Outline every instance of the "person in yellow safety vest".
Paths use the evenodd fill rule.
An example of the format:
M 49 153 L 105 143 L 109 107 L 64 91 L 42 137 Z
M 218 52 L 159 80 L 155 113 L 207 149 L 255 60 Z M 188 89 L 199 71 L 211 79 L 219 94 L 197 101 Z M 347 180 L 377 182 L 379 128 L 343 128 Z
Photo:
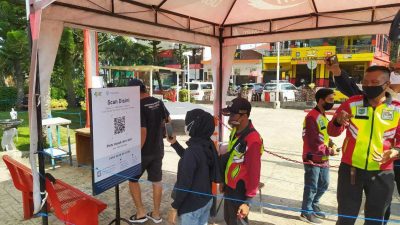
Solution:
M 338 203 L 338 214 L 340 215 L 336 224 L 339 225 L 351 225 L 355 223 L 361 204 L 364 191 L 366 197 L 365 208 L 365 225 L 376 225 L 384 223 L 384 217 L 386 210 L 390 204 L 394 187 L 393 160 L 398 158 L 400 143 L 400 102 L 393 100 L 391 95 L 387 91 L 390 85 L 389 76 L 390 72 L 386 67 L 378 66 L 372 66 L 367 69 L 362 82 L 362 87 L 364 91 L 364 95 L 357 95 L 352 97 L 341 105 L 335 113 L 333 118 L 328 125 L 328 134 L 331 136 L 338 136 L 346 129 L 346 137 L 343 144 L 343 153 L 341 163 L 339 168 L 337 197 Z
M 244 98 L 239 97 L 232 100 L 232 104 L 222 111 L 223 115 L 230 117 L 228 123 L 233 127 L 230 137 L 227 152 L 221 156 L 222 162 L 221 162 L 225 177 L 223 189 L 225 199 L 224 204 L 224 218 L 227 225 L 237 225 L 243 222 L 248 223 L 249 206 L 248 202 L 257 194 L 260 180 L 261 164 L 261 156 L 264 150 L 261 136 L 255 129 L 249 117 L 251 110 L 251 104 Z
M 361 95 L 364 93 L 354 80 L 350 79 L 350 75 L 344 70 L 340 68 L 339 62 L 331 62 L 331 57 L 325 58 L 325 63 L 327 70 L 331 72 L 333 76 L 335 84 L 338 90 L 348 97 L 356 95 Z M 391 70 L 390 79 L 390 86 L 386 91 L 390 94 L 393 99 L 399 101 L 400 99 L 400 57 L 395 61 L 390 63 L 389 68 Z M 394 160 L 394 168 L 395 180 L 397 188 L 397 191 L 400 195 L 400 160 Z M 390 206 L 387 211 L 385 216 L 385 220 L 389 220 L 391 212 Z M 386 225 L 386 223 L 383 224 Z
M 322 211 L 319 204 L 320 199 L 328 188 L 329 184 L 329 156 L 335 154 L 334 144 L 329 137 L 327 130 L 328 123 L 329 121 L 325 114 L 325 110 L 330 110 L 334 105 L 334 93 L 333 89 L 323 88 L 317 91 L 315 95 L 317 106 L 309 112 L 305 118 L 303 128 L 303 159 L 305 172 L 304 175 L 304 188 L 302 204 L 302 211 L 300 216 L 300 220 L 311 223 L 318 224 L 323 223 L 319 218 L 323 219 L 327 216 Z

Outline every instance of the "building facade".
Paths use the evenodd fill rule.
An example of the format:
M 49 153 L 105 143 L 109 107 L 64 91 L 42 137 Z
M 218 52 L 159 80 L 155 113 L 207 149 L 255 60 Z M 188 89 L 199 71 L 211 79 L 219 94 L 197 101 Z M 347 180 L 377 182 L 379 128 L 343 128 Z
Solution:
M 253 50 L 245 50 L 237 49 L 235 53 L 235 58 L 232 67 L 230 83 L 236 85 L 247 83 L 263 83 L 262 66 L 262 55 L 260 52 Z M 202 61 L 204 68 L 204 75 L 208 81 L 212 81 L 211 59 L 207 60 Z
M 331 38 L 316 39 L 301 41 L 289 41 L 283 42 L 280 53 L 280 75 L 281 79 L 289 81 L 297 86 L 304 84 L 314 83 L 320 87 L 334 87 L 332 78 L 325 67 L 324 59 L 329 56 L 336 54 L 342 69 L 346 70 L 356 82 L 360 82 L 366 69 L 369 65 L 380 65 L 389 66 L 389 41 L 387 35 L 370 35 L 368 36 L 358 36 Z M 278 62 L 277 52 L 274 43 L 269 44 L 269 50 L 262 50 L 263 55 L 263 82 L 268 82 L 272 80 L 276 80 L 277 60 Z

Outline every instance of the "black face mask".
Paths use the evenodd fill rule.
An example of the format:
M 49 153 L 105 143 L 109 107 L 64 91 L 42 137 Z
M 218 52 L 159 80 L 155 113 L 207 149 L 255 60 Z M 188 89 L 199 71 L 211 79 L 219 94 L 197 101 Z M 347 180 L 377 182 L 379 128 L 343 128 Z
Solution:
M 323 106 L 324 110 L 329 110 L 333 108 L 334 104 L 335 103 L 331 103 L 325 102 L 325 104 Z
M 379 96 L 384 91 L 383 86 L 385 84 L 378 86 L 362 86 L 362 88 L 365 94 L 368 99 L 373 99 Z

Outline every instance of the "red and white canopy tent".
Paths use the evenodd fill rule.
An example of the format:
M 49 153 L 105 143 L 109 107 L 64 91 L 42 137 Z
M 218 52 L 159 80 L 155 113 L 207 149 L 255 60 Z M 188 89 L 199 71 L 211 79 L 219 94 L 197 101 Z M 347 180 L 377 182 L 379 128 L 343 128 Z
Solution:
M 400 0 L 336 0 L 332 1 L 322 0 L 28 0 L 27 9 L 30 9 L 30 18 L 32 34 L 32 55 L 29 79 L 30 84 L 29 95 L 29 101 L 31 145 L 31 155 L 37 151 L 37 136 L 35 88 L 36 75 L 40 74 L 40 87 L 41 93 L 48 93 L 51 75 L 63 27 L 72 27 L 146 38 L 210 46 L 212 50 L 212 67 L 215 85 L 217 92 L 214 104 L 214 111 L 217 116 L 224 105 L 224 100 L 233 61 L 233 55 L 237 45 L 251 43 L 270 42 L 351 35 L 388 33 L 390 25 L 396 13 L 400 8 Z M 95 74 L 94 65 L 86 65 Z M 35 201 L 35 209 L 38 210 L 37 201 Z

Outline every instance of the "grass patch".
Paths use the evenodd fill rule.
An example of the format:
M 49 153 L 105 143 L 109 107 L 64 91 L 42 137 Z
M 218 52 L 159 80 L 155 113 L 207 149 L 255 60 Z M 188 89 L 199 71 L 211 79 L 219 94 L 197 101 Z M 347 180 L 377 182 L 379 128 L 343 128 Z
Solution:
M 70 128 L 70 132 L 71 144 L 75 143 L 75 129 L 81 128 L 85 126 L 86 116 L 85 111 L 83 111 L 79 108 L 70 108 L 72 109 L 60 110 L 52 110 L 52 117 L 61 117 L 66 119 L 71 120 Z M 28 151 L 30 146 L 30 136 L 28 120 L 28 111 L 18 111 L 18 118 L 23 119 L 23 123 L 18 127 L 18 141 L 15 137 L 14 142 L 17 148 L 22 151 Z M 65 126 L 60 126 L 61 146 L 67 145 L 67 130 Z M 0 119 L 10 119 L 10 115 L 8 111 L 0 111 Z M 57 141 L 55 137 L 53 137 L 53 146 L 57 146 Z M 49 131 L 44 126 L 43 130 L 46 134 Z M 48 137 L 45 141 L 45 146 L 48 146 Z M 3 129 L 0 132 L 0 140 L 3 134 Z M 53 128 L 53 134 L 55 134 L 55 128 Z

